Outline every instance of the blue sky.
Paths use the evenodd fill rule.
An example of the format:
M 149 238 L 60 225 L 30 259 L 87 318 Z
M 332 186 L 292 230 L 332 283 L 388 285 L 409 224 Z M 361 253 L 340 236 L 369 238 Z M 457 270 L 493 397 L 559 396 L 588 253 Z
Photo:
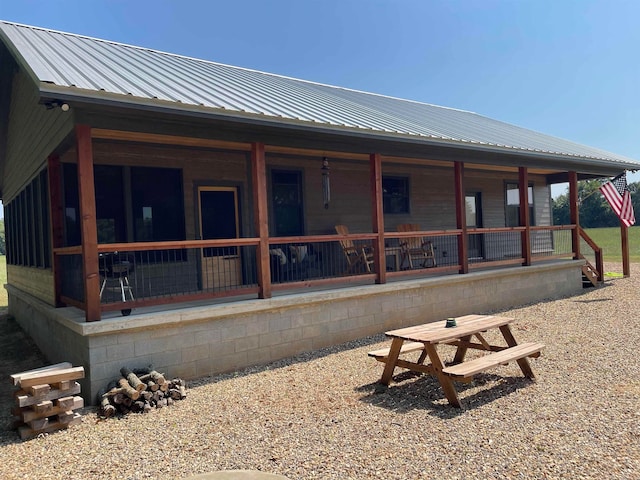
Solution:
M 183 0 L 179 1 L 158 0 L 4 0 L 0 2 L 0 19 L 76 33 L 329 84 L 469 110 L 503 121 L 614 152 L 640 161 L 640 63 L 638 55 L 640 44 L 640 2 L 633 0 Z M 629 176 L 629 181 L 640 181 L 640 172 Z

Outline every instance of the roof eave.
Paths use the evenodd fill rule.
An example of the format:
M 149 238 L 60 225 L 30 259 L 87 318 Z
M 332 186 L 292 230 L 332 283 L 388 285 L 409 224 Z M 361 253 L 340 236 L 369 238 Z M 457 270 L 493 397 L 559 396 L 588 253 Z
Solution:
M 522 158 L 524 166 L 563 168 L 605 175 L 612 175 L 623 170 L 640 170 L 640 163 L 633 162 L 532 150 L 525 150 L 512 147 L 487 144 L 476 142 L 447 139 L 352 127 L 263 115 L 211 107 L 186 104 L 155 99 L 145 99 L 138 97 L 59 86 L 42 82 L 39 87 L 42 101 L 55 100 L 68 102 L 79 101 L 90 104 L 124 108 L 131 108 L 168 114 L 231 121 L 255 125 L 309 131 L 349 137 L 358 137 L 387 142 L 392 141 L 416 146 L 453 148 L 458 150 L 482 152 L 486 154 Z M 512 162 L 503 162 L 496 158 L 494 163 L 512 166 Z M 466 158 L 464 162 L 475 163 L 473 158 Z

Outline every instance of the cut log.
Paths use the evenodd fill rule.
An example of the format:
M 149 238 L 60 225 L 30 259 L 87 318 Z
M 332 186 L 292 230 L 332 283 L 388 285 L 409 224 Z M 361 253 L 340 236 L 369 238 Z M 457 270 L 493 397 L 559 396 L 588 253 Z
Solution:
M 166 381 L 165 377 L 161 374 L 154 370 L 146 374 L 142 375 L 139 377 L 141 381 L 145 382 L 149 380 L 153 381 L 159 385 L 163 385 Z
M 99 410 L 100 415 L 106 418 L 110 418 L 112 416 L 116 413 L 116 407 L 110 403 L 110 397 L 104 396 L 105 391 L 101 390 L 98 394 Z M 112 400 L 115 397 L 111 397 Z
M 127 398 L 125 394 L 121 392 L 119 392 L 117 393 L 111 397 L 113 403 L 117 405 L 119 405 L 123 403 L 125 398 Z M 108 399 L 110 397 L 104 397 Z
M 146 383 L 142 382 L 138 376 L 132 371 L 126 367 L 122 367 L 120 370 L 121 373 L 127 380 L 132 387 L 139 391 L 143 391 L 147 389 Z
M 119 384 L 122 389 L 122 393 L 123 393 L 128 397 L 133 400 L 137 400 L 140 396 L 140 392 L 132 387 L 129 383 L 128 380 L 123 378 L 119 380 Z
M 153 381 L 151 380 L 150 379 L 147 383 L 147 389 L 153 392 L 157 391 L 159 389 L 159 385 Z

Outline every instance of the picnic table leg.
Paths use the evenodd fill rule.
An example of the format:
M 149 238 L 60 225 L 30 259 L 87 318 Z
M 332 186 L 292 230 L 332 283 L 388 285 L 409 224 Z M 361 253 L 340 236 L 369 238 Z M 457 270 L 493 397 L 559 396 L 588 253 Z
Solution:
M 457 348 L 453 361 L 454 364 L 458 364 L 463 362 L 468 348 L 466 345 L 460 344 Z M 473 336 L 469 335 L 468 336 L 464 336 L 460 338 L 461 342 L 469 342 Z
M 525 377 L 532 379 L 535 377 L 527 357 L 523 357 L 525 358 L 518 359 L 517 362 L 519 366 Z M 509 325 L 504 325 L 499 327 L 502 334 L 508 346 L 512 347 L 517 345 L 517 342 L 514 337 L 510 329 Z
M 386 360 L 385 365 L 381 379 L 379 383 L 388 386 L 390 382 L 393 375 L 394 370 L 399 357 L 400 351 L 404 340 L 401 338 L 393 338 L 389 353 Z
M 436 345 L 430 344 L 425 344 L 425 348 L 429 356 L 430 361 L 434 369 L 435 374 L 442 388 L 447 399 L 451 405 L 456 407 L 461 408 L 461 404 L 451 378 L 442 372 L 444 366 L 437 352 Z

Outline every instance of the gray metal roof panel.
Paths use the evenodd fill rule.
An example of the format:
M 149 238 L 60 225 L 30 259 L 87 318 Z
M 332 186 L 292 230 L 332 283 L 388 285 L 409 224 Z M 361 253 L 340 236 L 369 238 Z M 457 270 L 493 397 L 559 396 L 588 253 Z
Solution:
M 431 139 L 453 144 L 474 144 L 512 151 L 544 153 L 552 155 L 583 158 L 587 163 L 591 160 L 604 160 L 623 164 L 627 168 L 640 167 L 639 163 L 625 157 L 481 116 L 476 113 L 321 84 L 118 43 L 35 27 L 0 21 L 0 35 L 22 63 L 35 76 L 34 81 L 69 88 L 126 96 L 130 99 L 153 100 L 253 115 L 278 120 L 295 121 L 409 137 Z

